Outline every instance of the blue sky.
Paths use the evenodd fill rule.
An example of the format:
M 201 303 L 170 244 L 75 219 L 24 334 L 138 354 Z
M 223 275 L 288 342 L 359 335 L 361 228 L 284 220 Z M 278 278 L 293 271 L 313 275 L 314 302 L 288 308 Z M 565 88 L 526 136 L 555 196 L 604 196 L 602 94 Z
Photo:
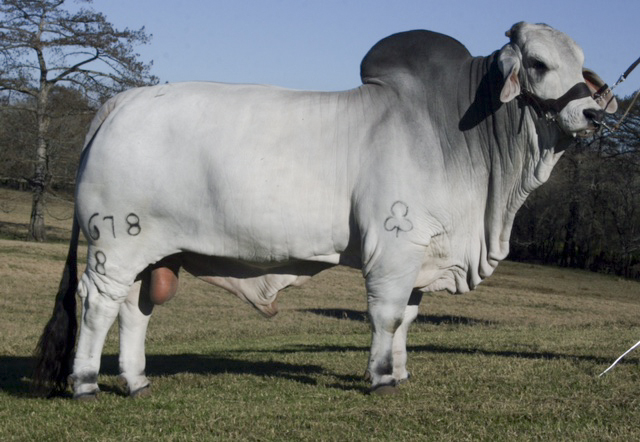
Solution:
M 461 41 L 473 55 L 487 55 L 507 43 L 505 32 L 517 21 L 544 22 L 568 34 L 582 46 L 586 55 L 586 65 L 597 72 L 608 84 L 613 84 L 630 64 L 640 56 L 640 0 L 567 1 L 563 0 L 495 0 L 491 1 L 419 0 L 100 0 L 93 0 L 93 8 L 105 14 L 116 27 L 137 29 L 143 25 L 153 36 L 151 44 L 138 48 L 142 60 L 154 62 L 153 72 L 164 82 L 200 80 L 240 83 L 264 83 L 299 89 L 322 90 L 343 90 L 359 86 L 359 63 L 369 48 L 382 38 L 393 33 L 413 29 L 428 29 L 447 34 Z M 640 69 L 615 91 L 625 97 L 640 88 Z

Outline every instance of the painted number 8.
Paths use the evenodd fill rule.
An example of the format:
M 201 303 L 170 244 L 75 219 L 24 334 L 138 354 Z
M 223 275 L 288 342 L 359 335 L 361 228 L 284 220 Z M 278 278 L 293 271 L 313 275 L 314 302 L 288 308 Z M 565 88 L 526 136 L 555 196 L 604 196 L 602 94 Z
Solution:
M 140 220 L 138 216 L 134 213 L 130 213 L 126 218 L 126 221 L 128 225 L 127 233 L 131 236 L 135 236 L 139 235 L 141 231 Z
M 107 259 L 106 260 L 106 255 L 101 251 L 96 251 L 95 254 L 95 261 L 96 259 L 95 269 L 96 273 L 97 273 L 101 275 L 106 275 L 106 270 L 105 266 Z

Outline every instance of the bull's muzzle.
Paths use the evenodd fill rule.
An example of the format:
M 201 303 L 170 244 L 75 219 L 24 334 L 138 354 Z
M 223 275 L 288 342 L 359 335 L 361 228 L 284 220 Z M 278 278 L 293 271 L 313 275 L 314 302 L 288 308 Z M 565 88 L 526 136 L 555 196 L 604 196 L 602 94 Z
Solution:
M 591 122 L 594 126 L 598 127 L 602 126 L 603 122 L 604 122 L 605 114 L 604 110 L 600 109 L 586 109 L 582 111 L 584 115 L 590 123 Z

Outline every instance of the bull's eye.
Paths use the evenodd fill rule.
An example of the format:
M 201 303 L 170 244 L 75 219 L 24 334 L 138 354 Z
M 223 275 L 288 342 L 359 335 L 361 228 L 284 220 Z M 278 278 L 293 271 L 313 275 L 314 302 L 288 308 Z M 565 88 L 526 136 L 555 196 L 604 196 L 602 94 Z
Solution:
M 546 63 L 538 59 L 531 59 L 529 64 L 530 68 L 534 69 L 537 73 L 542 74 L 546 73 L 549 69 Z

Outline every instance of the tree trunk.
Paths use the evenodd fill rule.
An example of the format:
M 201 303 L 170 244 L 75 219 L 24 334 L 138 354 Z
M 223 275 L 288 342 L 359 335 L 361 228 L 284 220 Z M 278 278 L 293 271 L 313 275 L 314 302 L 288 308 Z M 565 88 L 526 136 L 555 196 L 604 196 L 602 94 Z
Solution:
M 33 190 L 32 207 L 28 236 L 28 240 L 32 240 L 42 242 L 46 240 L 46 233 L 44 220 L 45 204 L 45 198 L 44 189 L 38 186 Z
M 36 150 L 35 166 L 34 175 L 32 181 L 32 190 L 33 194 L 31 215 L 28 235 L 28 239 L 41 242 L 46 240 L 45 221 L 45 208 L 46 206 L 45 193 L 49 178 L 48 163 L 48 152 L 47 143 L 45 137 L 47 122 L 43 121 L 41 125 L 39 120 L 38 129 L 38 144 Z M 48 116 L 43 119 L 48 121 Z
M 42 82 L 41 88 L 38 94 L 37 107 L 37 122 L 38 128 L 36 152 L 35 151 L 34 174 L 32 181 L 32 190 L 33 194 L 31 215 L 28 236 L 28 240 L 33 240 L 41 242 L 46 240 L 45 221 L 45 209 L 46 205 L 45 196 L 45 192 L 50 178 L 49 173 L 49 156 L 47 138 L 47 134 L 50 123 L 50 117 L 47 113 L 48 95 L 49 90 L 48 86 Z
M 572 267 L 575 265 L 576 245 L 576 232 L 578 223 L 579 205 L 577 198 L 579 171 L 580 165 L 577 159 L 573 165 L 572 196 L 569 205 L 569 211 L 567 221 L 565 227 L 565 235 L 563 241 L 559 265 L 565 267 Z

